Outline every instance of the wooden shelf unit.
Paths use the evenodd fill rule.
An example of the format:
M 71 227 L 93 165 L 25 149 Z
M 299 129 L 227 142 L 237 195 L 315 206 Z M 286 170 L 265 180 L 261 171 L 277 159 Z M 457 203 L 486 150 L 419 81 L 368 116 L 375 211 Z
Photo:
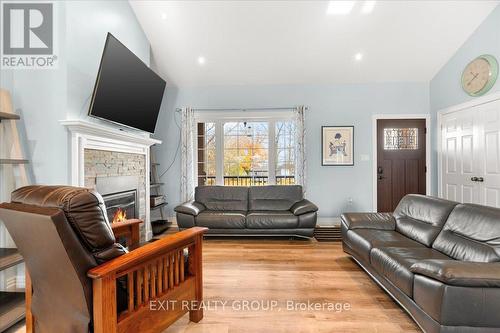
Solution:
M 16 114 L 3 112 L 0 112 L 0 123 L 3 120 L 16 120 L 20 119 L 20 116 Z
M 12 267 L 21 263 L 24 262 L 24 259 L 16 248 L 0 248 L 0 271 Z
M 25 292 L 0 292 L 0 332 L 2 332 L 25 317 Z
M 0 332 L 4 331 L 25 317 L 26 310 L 25 303 L 25 292 L 19 289 L 9 290 L 0 291 Z M 10 133 L 13 155 L 18 157 L 22 152 L 19 131 L 15 123 L 8 123 L 0 125 L 5 127 L 5 134 L 2 130 L 2 137 L 0 137 L 0 143 L 5 142 L 8 146 L 10 142 L 6 135 Z M 2 248 L 0 243 L 0 271 L 2 271 L 23 263 L 24 259 L 16 248 Z M 19 115 L 14 113 L 10 93 L 4 89 L 0 89 L 1 100 L 0 107 L 0 124 L 4 121 L 16 121 L 22 119 Z M 20 173 L 25 176 L 21 178 L 25 185 L 29 184 L 24 165 L 30 163 L 28 159 L 20 158 L 0 158 L 0 165 L 10 165 L 20 167 Z M 6 149 L 11 152 L 11 147 Z M 2 151 L 6 147 L 0 147 Z
M 0 164 L 10 164 L 14 165 L 19 164 L 28 164 L 29 162 L 29 160 L 23 159 L 0 159 Z
M 0 291 L 0 332 L 2 332 L 17 322 L 23 319 L 25 315 L 25 292 L 18 290 L 12 291 Z M 0 271 L 13 267 L 24 262 L 24 259 L 16 248 L 0 248 Z

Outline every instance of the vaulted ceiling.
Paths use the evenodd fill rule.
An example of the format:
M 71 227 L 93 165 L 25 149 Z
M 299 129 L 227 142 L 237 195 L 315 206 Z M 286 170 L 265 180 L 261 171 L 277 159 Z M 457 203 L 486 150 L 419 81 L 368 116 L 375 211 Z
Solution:
M 129 1 L 151 44 L 154 66 L 167 81 L 169 85 L 188 86 L 258 84 L 305 84 L 416 81 L 429 81 L 499 3 L 499 1 L 446 1 Z

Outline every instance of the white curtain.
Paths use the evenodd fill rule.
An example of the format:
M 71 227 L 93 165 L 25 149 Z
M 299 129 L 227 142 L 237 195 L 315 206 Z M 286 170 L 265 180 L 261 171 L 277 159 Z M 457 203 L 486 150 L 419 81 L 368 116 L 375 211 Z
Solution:
M 196 124 L 194 115 L 194 111 L 190 108 L 183 108 L 181 114 L 181 198 L 183 202 L 189 201 L 194 199 L 195 179 L 194 157 L 196 137 Z
M 296 167 L 295 176 L 295 180 L 296 184 L 302 185 L 304 193 L 306 192 L 306 156 L 305 133 L 305 112 L 306 108 L 303 106 L 299 106 L 294 110 L 295 132 L 295 169 Z

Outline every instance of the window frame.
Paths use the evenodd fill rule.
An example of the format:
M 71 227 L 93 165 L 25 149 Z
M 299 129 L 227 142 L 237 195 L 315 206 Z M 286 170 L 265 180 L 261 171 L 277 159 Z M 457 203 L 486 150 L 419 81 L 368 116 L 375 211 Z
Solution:
M 276 122 L 285 121 L 293 121 L 294 117 L 293 111 L 271 111 L 267 110 L 257 111 L 240 111 L 235 109 L 230 111 L 194 111 L 194 117 L 195 123 L 215 123 L 216 174 L 216 185 L 224 186 L 224 168 L 223 164 L 224 158 L 224 123 L 229 122 L 268 122 L 268 136 L 269 140 L 268 151 L 268 185 L 276 185 L 276 144 L 275 140 L 276 130 Z M 194 153 L 195 179 L 195 185 L 198 186 L 198 175 L 196 167 L 198 164 L 198 155 Z M 197 142 L 194 149 L 197 153 L 198 147 Z

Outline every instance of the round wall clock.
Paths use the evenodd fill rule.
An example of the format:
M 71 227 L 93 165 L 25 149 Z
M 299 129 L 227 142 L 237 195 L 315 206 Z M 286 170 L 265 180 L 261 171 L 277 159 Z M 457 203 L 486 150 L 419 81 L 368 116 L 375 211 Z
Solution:
M 498 67 L 498 63 L 494 56 L 488 55 L 481 55 L 473 60 L 467 65 L 462 74 L 462 86 L 465 92 L 466 92 L 471 96 L 480 96 L 491 90 L 497 79 L 499 70 Z

